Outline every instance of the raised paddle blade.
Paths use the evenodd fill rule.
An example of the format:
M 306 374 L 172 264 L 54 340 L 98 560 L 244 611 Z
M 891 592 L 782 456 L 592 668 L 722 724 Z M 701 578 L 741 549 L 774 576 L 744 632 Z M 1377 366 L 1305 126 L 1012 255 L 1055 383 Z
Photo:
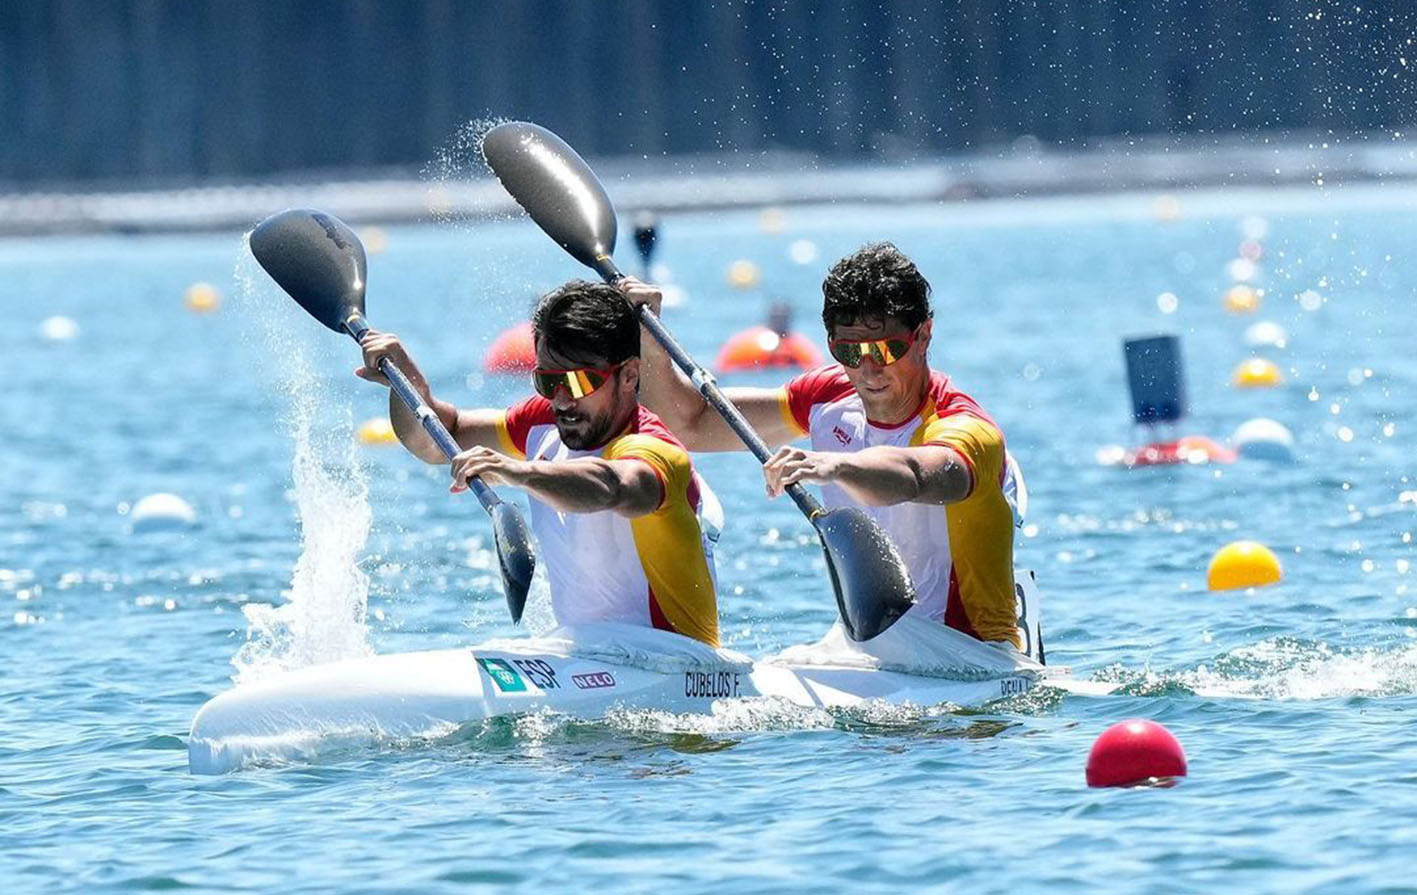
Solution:
M 584 265 L 605 273 L 604 263 L 614 252 L 617 234 L 617 222 L 612 205 L 602 185 L 581 157 L 559 137 L 543 127 L 527 122 L 509 122 L 493 127 L 484 135 L 482 149 L 486 162 L 508 192 L 536 223 L 564 249 Z
M 257 261 L 277 283 L 310 314 L 333 331 L 345 332 L 344 324 L 354 315 L 363 316 L 368 265 L 364 247 L 352 230 L 340 220 L 326 213 L 308 209 L 291 209 L 272 215 L 260 223 L 249 235 L 250 250 Z
M 490 511 L 505 593 L 510 614 L 514 623 L 520 623 L 525 606 L 535 567 L 535 558 L 531 546 L 531 536 L 523 516 L 516 506 L 499 501 Z
M 819 534 L 832 580 L 842 622 L 848 636 L 856 642 L 870 640 L 888 628 L 914 605 L 915 592 L 905 564 L 892 541 L 872 518 L 856 508 L 842 507 L 825 511 L 812 519 Z

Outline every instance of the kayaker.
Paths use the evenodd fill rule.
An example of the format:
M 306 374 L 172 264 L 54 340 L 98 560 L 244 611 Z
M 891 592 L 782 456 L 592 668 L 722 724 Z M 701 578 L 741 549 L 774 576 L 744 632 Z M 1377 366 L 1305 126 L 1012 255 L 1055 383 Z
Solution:
M 355 371 L 360 378 L 388 385 L 377 364 L 386 355 L 400 366 L 463 449 L 452 461 L 452 492 L 465 491 L 469 477 L 480 474 L 488 484 L 521 487 L 530 495 L 530 521 L 549 580 L 553 615 L 559 625 L 612 620 L 670 630 L 716 646 L 718 629 L 710 527 L 698 516 L 705 494 L 683 445 L 656 415 L 639 403 L 640 342 L 635 310 L 619 291 L 601 284 L 573 280 L 541 298 L 532 316 L 537 364 L 531 375 L 536 394 L 505 409 L 464 409 L 434 397 L 425 378 L 394 334 L 370 331 L 362 340 L 365 366 Z M 413 414 L 391 393 L 390 416 L 397 437 L 409 451 L 429 463 L 447 462 Z
M 890 242 L 867 245 L 836 263 L 823 282 L 823 318 L 834 363 L 797 376 L 778 389 L 732 388 L 724 390 L 770 446 L 783 445 L 763 467 L 767 490 L 774 498 L 793 482 L 819 483 L 827 506 L 857 505 L 876 518 L 897 544 L 915 585 L 919 601 L 913 611 L 981 639 L 1022 646 L 1017 626 L 1013 569 L 1014 505 L 1008 495 L 1017 487 L 1016 472 L 1007 458 L 1002 432 L 980 405 L 928 364 L 933 324 L 929 285 L 913 263 Z M 742 442 L 675 368 L 652 336 L 642 338 L 642 401 L 663 417 L 691 451 L 742 450 Z M 660 298 L 657 288 L 629 279 L 621 287 L 633 303 L 646 303 L 658 314 Z M 804 436 L 810 437 L 811 450 L 787 444 Z

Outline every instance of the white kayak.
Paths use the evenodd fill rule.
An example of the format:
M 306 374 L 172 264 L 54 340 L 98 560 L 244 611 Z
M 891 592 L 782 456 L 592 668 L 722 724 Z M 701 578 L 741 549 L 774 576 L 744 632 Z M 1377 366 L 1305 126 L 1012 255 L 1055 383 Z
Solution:
M 836 627 L 819 643 L 791 648 L 757 663 L 731 650 L 717 649 L 672 633 L 628 625 L 600 624 L 558 629 L 538 638 L 497 640 L 465 648 L 368 657 L 298 669 L 236 687 L 210 700 L 195 717 L 188 742 L 190 771 L 205 774 L 222 773 L 254 761 L 299 759 L 335 745 L 444 735 L 470 722 L 545 710 L 594 719 L 617 707 L 685 713 L 709 713 L 720 700 L 774 699 L 805 707 L 839 708 L 877 701 L 892 704 L 973 706 L 1025 692 L 1043 682 L 1077 692 L 1106 693 L 1113 686 L 1073 680 L 1051 671 L 1026 654 L 978 641 L 938 623 L 907 616 L 868 643 L 853 643 Z

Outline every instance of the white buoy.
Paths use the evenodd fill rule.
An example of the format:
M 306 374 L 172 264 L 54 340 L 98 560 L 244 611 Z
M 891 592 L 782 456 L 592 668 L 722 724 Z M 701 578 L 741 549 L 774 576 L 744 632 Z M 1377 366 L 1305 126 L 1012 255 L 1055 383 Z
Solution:
M 41 336 L 46 340 L 55 341 L 66 341 L 75 338 L 79 332 L 79 327 L 76 321 L 70 318 L 62 316 L 53 316 L 43 321 L 40 327 Z
M 800 239 L 793 242 L 789 247 L 789 256 L 792 261 L 800 265 L 810 264 L 818 258 L 819 252 L 817 245 L 812 241 L 805 239 Z
M 1255 348 L 1275 348 L 1282 349 L 1287 346 L 1287 333 L 1283 327 L 1277 323 L 1270 321 L 1260 321 L 1247 328 L 1244 334 L 1244 341 L 1247 346 Z
M 148 495 L 140 499 L 133 507 L 130 514 L 132 529 L 134 533 L 177 530 L 189 527 L 196 523 L 196 514 L 192 506 L 179 496 L 171 493 L 161 492 Z
M 1254 418 L 1243 423 L 1235 430 L 1232 439 L 1237 451 L 1241 456 L 1251 459 L 1285 462 L 1293 461 L 1295 440 L 1289 429 L 1277 421 L 1266 418 Z
M 1237 257 L 1226 264 L 1226 271 L 1233 281 L 1237 283 L 1248 283 L 1254 280 L 1258 273 L 1258 267 L 1253 260 L 1243 257 Z

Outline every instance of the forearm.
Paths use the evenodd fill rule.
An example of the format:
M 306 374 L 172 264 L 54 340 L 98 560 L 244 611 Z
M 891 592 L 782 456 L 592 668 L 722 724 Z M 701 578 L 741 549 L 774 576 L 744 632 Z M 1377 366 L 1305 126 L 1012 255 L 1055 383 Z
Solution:
M 658 477 L 647 487 L 639 475 L 627 478 L 614 462 L 593 458 L 582 458 L 569 461 L 528 461 L 525 465 L 525 472 L 518 476 L 517 484 L 544 503 L 561 512 L 585 513 L 609 510 L 632 516 L 642 515 L 653 510 L 658 502 Z M 654 473 L 645 465 L 643 474 L 653 477 Z M 622 461 L 640 466 L 638 461 Z
M 832 481 L 841 487 L 853 499 L 868 506 L 886 506 L 909 502 L 944 504 L 960 500 L 967 496 L 970 484 L 969 471 L 950 451 L 932 446 L 921 448 L 905 448 L 878 446 L 850 454 L 834 454 L 837 462 Z
M 417 457 L 431 464 L 446 463 L 448 459 L 431 436 L 427 433 L 418 417 L 407 407 L 397 393 L 389 390 L 389 417 L 395 433 L 402 445 Z M 458 412 L 456 406 L 428 395 L 425 399 L 442 423 L 456 439 Z

